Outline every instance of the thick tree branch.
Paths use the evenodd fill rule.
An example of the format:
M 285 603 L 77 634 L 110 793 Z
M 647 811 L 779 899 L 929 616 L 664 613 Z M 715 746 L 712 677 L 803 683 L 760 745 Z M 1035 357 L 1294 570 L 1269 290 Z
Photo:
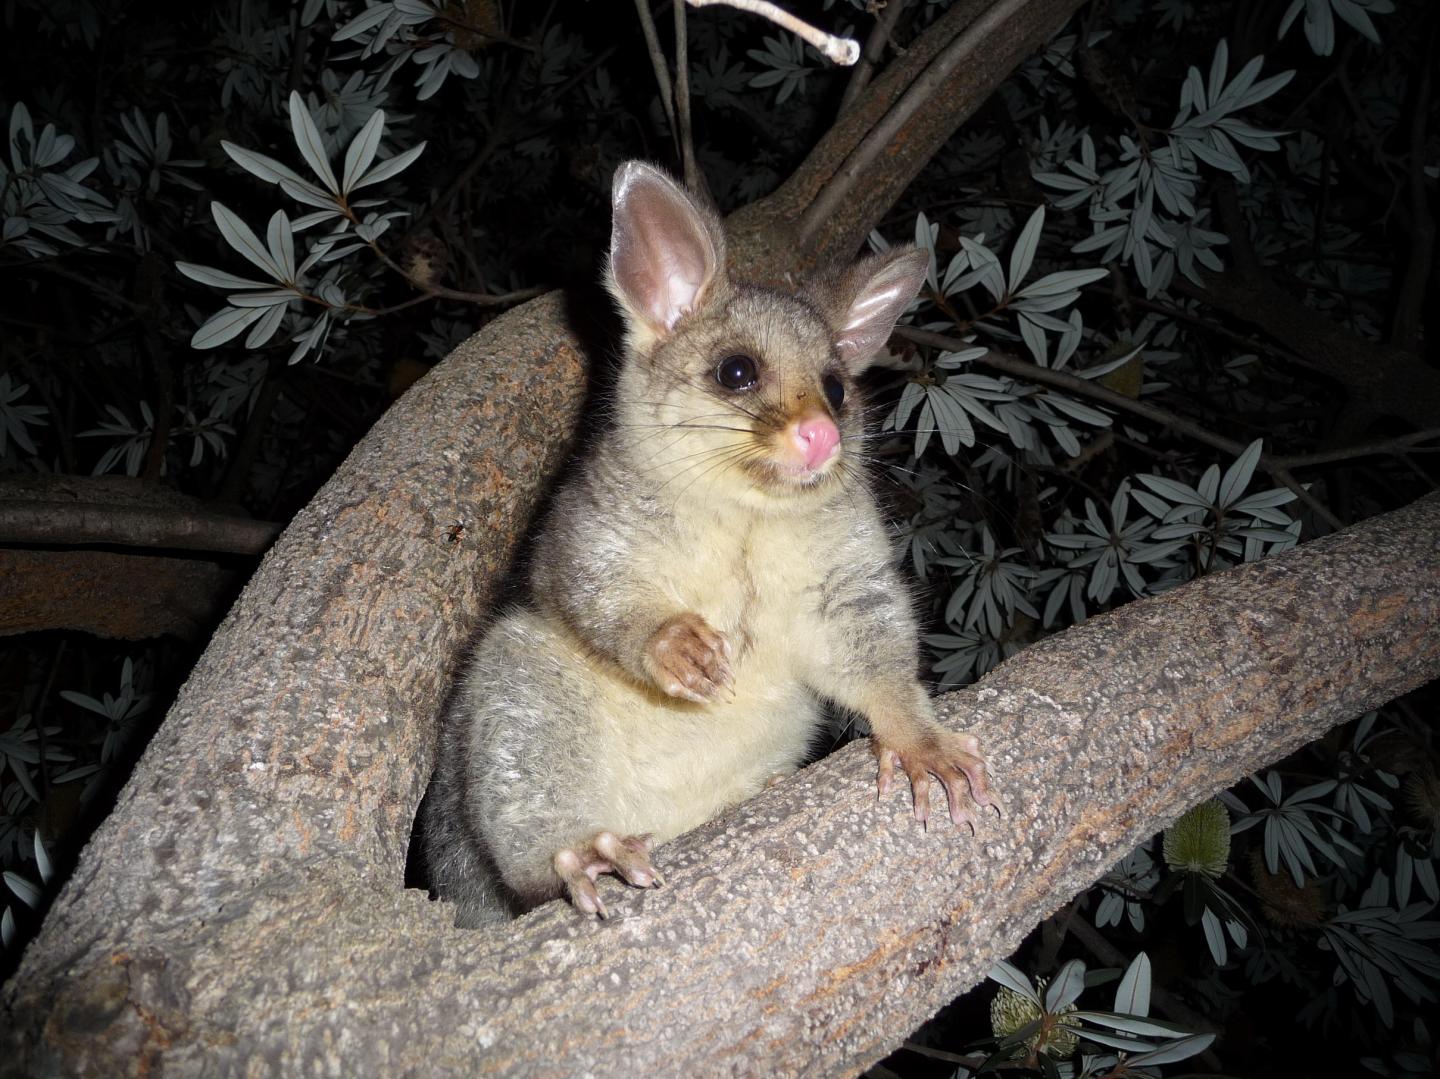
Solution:
M 199 558 L 186 558 L 90 550 L 16 550 L 0 547 L 0 636 L 64 629 L 124 640 L 141 640 L 169 634 L 187 640 L 203 640 L 219 619 L 245 579 L 249 566 L 234 568 Z
M 19 1070 L 119 1074 L 198 1065 L 217 1071 L 335 1069 L 389 1074 L 432 1069 L 669 1074 L 697 1065 L 742 1072 L 850 1072 L 883 1055 L 941 1003 L 976 982 L 1041 919 L 1182 810 L 1349 718 L 1440 675 L 1440 499 L 1432 498 L 1279 556 L 1128 606 L 1026 650 L 973 688 L 943 698 L 943 715 L 982 734 L 1007 810 L 972 837 L 945 825 L 918 829 L 902 796 L 876 802 L 873 758 L 857 743 L 660 850 L 670 888 L 642 893 L 605 881 L 612 921 L 588 922 L 558 902 L 493 932 L 448 929 L 449 909 L 400 886 L 403 850 L 434 740 L 428 693 L 454 652 L 410 644 L 411 666 L 397 672 L 396 647 L 418 630 L 446 632 L 452 621 L 411 617 L 441 608 L 475 557 L 431 540 L 408 492 L 423 483 L 466 484 L 445 462 L 401 479 L 401 493 L 354 500 L 378 436 L 297 521 L 217 638 L 1 999 L 0 1043 Z M 544 437 L 521 424 L 493 446 L 475 491 L 485 512 L 517 497 L 511 468 Z M 370 566 L 295 558 L 321 532 L 345 546 L 378 527 L 387 540 Z M 491 397 L 468 386 L 451 414 L 462 454 L 475 448 Z M 276 605 L 273 590 L 300 582 L 317 591 L 329 619 Z M 217 667 L 239 660 L 263 667 L 217 708 Z M 349 654 L 314 647 L 315 625 L 354 644 Z M 432 393 L 449 400 L 466 385 L 455 368 Z M 416 704 L 392 691 L 400 683 L 421 687 Z
M 753 275 L 770 280 L 850 261 L 870 229 L 956 129 L 1024 59 L 1064 25 L 1083 0 L 1032 0 L 1017 6 L 1014 0 L 958 0 L 877 77 L 818 143 L 795 173 L 772 195 L 733 214 L 726 224 L 733 256 Z M 926 84 L 930 94 L 917 109 L 906 103 L 906 122 L 896 130 L 866 173 L 852 168 L 840 182 L 834 213 L 816 222 L 802 245 L 798 223 L 848 161 L 860 146 L 951 43 L 982 18 L 992 26 L 986 47 L 949 71 L 946 78 Z M 986 17 L 997 10 L 1011 13 L 1007 22 Z
M 148 548 L 168 548 L 224 554 L 259 555 L 280 532 L 280 524 L 241 516 L 230 507 L 184 495 L 166 487 L 123 476 L 68 476 L 43 474 L 0 477 L 0 545 L 114 546 Z

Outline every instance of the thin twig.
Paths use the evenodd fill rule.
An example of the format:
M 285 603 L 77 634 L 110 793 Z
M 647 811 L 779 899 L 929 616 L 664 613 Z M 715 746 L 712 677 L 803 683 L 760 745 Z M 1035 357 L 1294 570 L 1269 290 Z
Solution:
M 798 229 L 800 245 L 805 245 L 825 223 L 840 211 L 842 204 L 865 178 L 874 162 L 904 127 L 928 102 L 955 70 L 1004 32 L 1007 25 L 1020 18 L 1029 0 L 1000 0 L 954 38 L 930 63 L 843 162 L 802 216 Z
M 673 103 L 674 95 L 668 63 L 661 48 L 652 14 L 649 7 L 649 0 L 635 0 L 635 5 L 657 84 L 660 100 L 676 144 L 677 156 L 679 152 L 679 132 Z
M 818 50 L 834 63 L 844 66 L 854 65 L 860 57 L 860 44 L 855 40 L 829 34 L 799 19 L 767 0 L 685 0 L 689 5 L 696 8 L 721 4 L 763 17 L 795 34 Z
M 675 49 L 675 105 L 679 121 L 679 128 L 677 133 L 685 184 L 692 191 L 698 194 L 706 194 L 707 187 L 696 162 L 691 121 L 688 73 L 688 44 L 685 3 L 676 3 L 673 8 L 674 43 Z
M 876 20 L 863 49 L 861 62 L 856 65 L 842 95 L 837 114 L 843 116 L 869 83 L 882 56 L 886 45 L 891 43 L 892 35 L 906 0 L 881 0 L 883 11 Z

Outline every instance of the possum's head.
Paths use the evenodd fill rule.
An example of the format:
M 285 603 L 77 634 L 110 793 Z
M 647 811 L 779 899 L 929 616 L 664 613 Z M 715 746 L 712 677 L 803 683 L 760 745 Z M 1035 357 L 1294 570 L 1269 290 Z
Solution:
M 912 247 L 865 259 L 851 269 L 794 295 L 732 282 L 726 266 L 723 231 L 715 215 L 657 169 L 629 161 L 618 169 L 613 184 L 613 228 L 607 283 L 626 321 L 626 358 L 617 393 L 617 420 L 637 466 L 673 491 L 690 490 L 769 506 L 840 488 L 855 459 L 864 419 L 855 380 L 885 343 L 897 319 L 922 283 L 928 260 Z

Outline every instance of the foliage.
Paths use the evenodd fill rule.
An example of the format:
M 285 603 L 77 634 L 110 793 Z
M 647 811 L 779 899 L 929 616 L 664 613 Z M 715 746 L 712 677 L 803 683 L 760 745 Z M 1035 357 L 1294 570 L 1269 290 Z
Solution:
M 1270 554 L 1410 496 L 1430 482 L 1411 458 L 1292 457 L 1356 437 L 1290 344 L 1249 330 L 1208 304 L 1207 286 L 1243 262 L 1283 281 L 1335 339 L 1376 345 L 1396 338 L 1407 265 L 1391 241 L 1435 182 L 1434 123 L 1414 143 L 1409 110 L 1426 60 L 1422 0 L 1298 0 L 1276 10 L 1172 0 L 1121 0 L 1081 15 L 1020 69 L 938 155 L 870 243 L 915 242 L 931 256 L 927 283 L 905 320 L 915 336 L 877 380 L 868 457 L 890 483 L 898 541 L 927 601 L 927 662 L 939 687 L 969 682 L 1036 639 L 1124 603 Z M 423 0 L 242 0 L 178 9 L 131 5 L 121 20 L 104 0 L 15 0 L 6 12 L 17 36 L 39 43 L 0 91 L 8 135 L 0 181 L 0 473 L 122 473 L 281 521 L 302 504 L 394 395 L 495 312 L 545 286 L 592 283 L 607 239 L 609 174 L 627 156 L 674 161 L 676 145 L 638 29 L 605 6 Z M 1169 992 L 1218 1022 L 1242 1021 L 1258 1000 L 1277 1027 L 1297 1017 L 1381 1074 L 1412 1074 L 1431 1037 L 1419 1017 L 1435 998 L 1437 760 L 1431 729 L 1399 709 L 1382 712 L 1268 770 L 1131 854 L 1042 931 L 1066 940 L 1063 919 L 1083 917 L 1136 958 L 1125 972 L 1091 972 L 1053 943 L 1025 946 L 1042 984 L 1003 963 L 992 1063 L 1070 1076 L 1145 1073 L 1204 1049 L 1204 1039 L 1148 1017 L 1153 966 Z M 7 899 L 1 926 L 10 955 L 62 876 L 72 849 L 181 679 L 188 653 L 170 641 L 111 644 L 46 634 L 8 649 L 0 692 L 0 842 Z M 793 37 L 740 13 L 711 8 L 689 15 L 695 150 L 711 192 L 727 210 L 770 192 L 827 129 L 849 76 Z M 882 65 L 945 13 L 945 0 L 902 3 Z M 876 12 L 855 0 L 811 5 L 817 22 L 864 37 Z M 1079 1010 L 1081 990 L 1121 977 L 1113 1012 Z

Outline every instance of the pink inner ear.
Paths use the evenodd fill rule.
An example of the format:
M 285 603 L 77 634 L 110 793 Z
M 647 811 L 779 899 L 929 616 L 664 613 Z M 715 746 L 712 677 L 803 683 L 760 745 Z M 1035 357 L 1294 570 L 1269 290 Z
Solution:
M 923 283 L 929 261 L 917 251 L 909 250 L 861 263 L 856 272 L 862 272 L 871 265 L 876 267 L 853 297 L 836 340 L 836 346 L 843 359 L 858 371 L 883 347 L 900 315 Z
M 693 309 L 706 280 L 705 266 L 691 264 L 677 253 L 672 253 L 660 275 L 660 294 L 654 307 L 655 320 L 667 329 L 671 329 L 679 318 Z
M 612 274 L 624 300 L 634 313 L 657 329 L 671 330 L 682 316 L 695 309 L 716 271 L 719 256 L 705 224 L 685 194 L 657 172 L 642 166 L 631 166 L 624 174 L 615 190 L 611 261 Z

